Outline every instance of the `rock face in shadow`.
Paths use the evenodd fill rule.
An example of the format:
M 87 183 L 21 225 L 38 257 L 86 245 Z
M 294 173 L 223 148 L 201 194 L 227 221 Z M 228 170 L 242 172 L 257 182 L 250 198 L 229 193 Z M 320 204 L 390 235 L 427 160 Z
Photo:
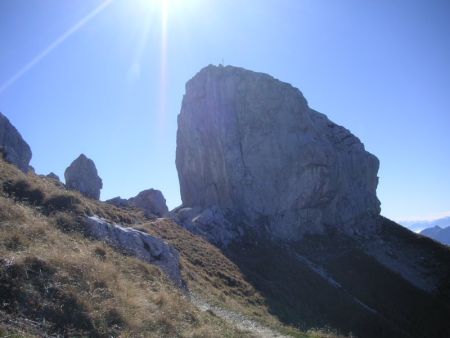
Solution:
M 98 200 L 100 196 L 100 191 L 103 185 L 101 179 L 98 175 L 96 167 L 93 161 L 85 156 L 83 153 L 77 159 L 72 162 L 70 166 L 66 169 L 64 174 L 66 182 L 66 186 L 68 189 L 77 190 L 85 196 L 94 199 Z
M 297 240 L 307 233 L 321 233 L 327 228 L 336 228 L 356 232 L 360 230 L 356 225 L 364 223 L 370 228 L 380 212 L 380 204 L 376 196 L 379 162 L 377 158 L 366 151 L 359 139 L 346 129 L 330 121 L 326 116 L 311 109 L 299 90 L 268 75 L 229 66 L 225 67 L 208 66 L 202 70 L 187 83 L 178 122 L 176 160 L 183 206 L 202 210 L 218 207 L 225 213 L 240 213 L 248 224 L 282 240 Z
M 0 113 L 0 153 L 2 153 L 4 159 L 20 168 L 24 172 L 28 172 L 30 169 L 29 163 L 31 159 L 32 155 L 31 149 L 28 144 L 24 141 L 22 137 L 15 127 L 11 124 L 7 117 Z
M 93 216 L 91 217 L 86 217 L 87 232 L 96 239 L 104 241 L 116 248 L 124 251 L 146 262 L 160 266 L 167 274 L 172 281 L 179 287 L 183 286 L 179 264 L 179 254 L 177 250 L 160 239 L 138 230 L 131 228 L 125 228 L 116 224 L 111 224 L 100 218 Z
M 125 207 L 134 207 L 143 210 L 146 217 L 163 217 L 168 215 L 169 211 L 167 206 L 166 201 L 161 191 L 154 189 L 148 189 L 141 192 L 136 196 L 129 199 L 124 199 L 119 196 L 106 201 L 108 203 L 122 208 Z
M 202 236 L 208 239 L 212 243 L 220 247 L 226 247 L 236 239 L 242 237 L 245 233 L 245 228 L 241 227 L 238 222 L 233 222 L 232 214 L 228 213 L 226 216 L 220 207 L 213 207 L 204 209 L 198 208 L 180 207 L 182 208 L 175 209 L 170 215 L 173 219 L 191 232 Z

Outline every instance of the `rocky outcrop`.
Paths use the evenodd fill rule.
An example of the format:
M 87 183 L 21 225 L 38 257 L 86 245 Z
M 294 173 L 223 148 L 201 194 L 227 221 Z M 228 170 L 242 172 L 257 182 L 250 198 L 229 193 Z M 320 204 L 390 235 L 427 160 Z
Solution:
M 161 191 L 153 189 L 149 189 L 141 192 L 135 197 L 129 199 L 130 205 L 144 210 L 146 216 L 155 215 L 159 217 L 162 217 L 168 214 L 168 208 L 166 204 L 166 201 Z
M 83 153 L 77 159 L 72 162 L 70 166 L 66 169 L 64 174 L 67 188 L 78 191 L 87 197 L 92 198 L 98 200 L 100 196 L 100 191 L 103 186 L 101 178 L 98 175 L 96 167 L 93 161 L 85 156 Z
M 90 217 L 86 217 L 86 229 L 89 235 L 99 240 L 105 241 L 112 246 L 138 258 L 146 262 L 159 266 L 178 287 L 184 286 L 181 276 L 179 262 L 179 252 L 171 246 L 167 244 L 161 239 L 152 236 L 142 231 L 131 228 L 126 228 L 116 224 L 111 224 L 95 216 Z
M 105 203 L 107 203 L 115 206 L 121 208 L 129 207 L 130 205 L 127 199 L 124 199 L 119 196 L 118 196 L 111 199 L 105 201 Z
M 28 144 L 24 141 L 22 137 L 15 127 L 11 124 L 7 117 L 0 113 L 0 152 L 5 160 L 15 165 L 20 168 L 24 172 L 28 172 L 30 169 L 29 163 L 31 159 L 32 155 L 31 149 Z
M 50 173 L 46 175 L 46 177 L 53 179 L 57 181 L 61 181 L 60 180 L 59 176 L 52 172 L 50 172 Z
M 185 228 L 194 233 L 204 237 L 214 244 L 220 247 L 227 247 L 234 239 L 242 237 L 245 233 L 245 229 L 238 224 L 232 221 L 237 217 L 232 217 L 232 214 L 225 215 L 222 209 L 214 207 L 204 209 L 198 208 L 181 207 L 175 210 L 171 216 L 177 222 L 183 225 Z
M 143 210 L 146 217 L 162 217 L 167 216 L 169 212 L 167 206 L 166 201 L 161 191 L 153 189 L 149 189 L 141 192 L 136 196 L 129 199 L 124 199 L 119 196 L 105 202 L 114 205 L 118 207 L 134 207 Z
M 299 239 L 305 233 L 321 233 L 327 228 L 335 228 L 347 231 L 359 231 L 357 224 L 370 224 L 380 212 L 380 204 L 376 195 L 379 162 L 377 158 L 366 151 L 360 140 L 344 128 L 330 121 L 326 116 L 311 109 L 299 90 L 268 75 L 230 66 L 224 67 L 207 66 L 187 83 L 178 122 L 176 160 L 183 207 L 205 210 L 218 207 L 225 214 L 240 213 L 247 224 L 280 239 L 291 240 Z

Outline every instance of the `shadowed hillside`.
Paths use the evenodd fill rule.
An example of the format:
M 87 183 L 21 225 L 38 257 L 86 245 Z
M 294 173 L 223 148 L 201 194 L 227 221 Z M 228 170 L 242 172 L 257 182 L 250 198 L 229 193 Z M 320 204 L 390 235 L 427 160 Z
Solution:
M 304 328 L 330 325 L 348 334 L 352 333 L 358 337 L 447 337 L 450 333 L 450 326 L 447 321 L 450 315 L 449 299 L 450 253 L 446 248 L 438 246 L 426 238 L 411 233 L 395 223 L 385 220 L 380 235 L 386 242 L 393 241 L 398 247 L 398 251 L 406 250 L 407 245 L 414 247 L 418 255 L 432 252 L 433 259 L 426 263 L 434 265 L 434 275 L 441 277 L 439 288 L 430 293 L 415 287 L 398 273 L 388 268 L 368 253 L 368 247 L 375 238 L 359 241 L 337 234 L 326 236 L 308 236 L 303 240 L 291 245 L 278 244 L 262 238 L 257 241 L 249 240 L 231 246 L 227 251 L 228 256 L 238 265 L 243 273 L 268 301 L 270 312 L 278 316 L 282 321 Z

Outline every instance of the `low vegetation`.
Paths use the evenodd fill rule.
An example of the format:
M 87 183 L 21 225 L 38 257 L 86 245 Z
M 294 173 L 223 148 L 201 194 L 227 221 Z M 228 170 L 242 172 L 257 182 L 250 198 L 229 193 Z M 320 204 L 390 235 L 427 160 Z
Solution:
M 0 335 L 39 336 L 46 334 L 59 334 L 70 336 L 108 337 L 112 336 L 131 337 L 216 337 L 220 336 L 241 337 L 248 336 L 207 312 L 201 312 L 194 307 L 186 296 L 173 286 L 159 268 L 118 252 L 101 242 L 91 240 L 79 232 L 77 218 L 83 213 L 100 215 L 111 220 L 127 223 L 136 222 L 142 216 L 83 198 L 77 193 L 65 191 L 49 180 L 30 174 L 26 176 L 8 164 L 1 162 L 0 178 L 3 189 L 0 200 Z
M 268 310 L 265 299 L 251 285 L 237 267 L 216 248 L 204 240 L 191 234 L 168 219 L 148 220 L 137 210 L 123 209 L 85 198 L 76 192 L 68 191 L 57 181 L 30 173 L 25 175 L 13 166 L 0 160 L 0 336 L 17 337 L 39 337 L 50 335 L 102 337 L 252 337 L 251 333 L 240 330 L 208 311 L 202 312 L 191 303 L 187 294 L 174 287 L 159 268 L 117 251 L 104 243 L 90 239 L 83 234 L 82 216 L 95 214 L 110 221 L 137 227 L 164 238 L 180 251 L 182 272 L 190 290 L 214 304 L 239 312 L 283 333 L 298 337 L 337 337 L 332 332 L 315 330 L 307 333 L 281 324 Z

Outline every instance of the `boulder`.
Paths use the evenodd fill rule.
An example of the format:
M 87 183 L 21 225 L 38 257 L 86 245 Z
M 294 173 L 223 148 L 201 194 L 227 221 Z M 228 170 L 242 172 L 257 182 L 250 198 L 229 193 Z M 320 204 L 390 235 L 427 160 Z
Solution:
M 77 159 L 72 162 L 70 166 L 66 169 L 64 174 L 66 182 L 66 187 L 69 189 L 76 190 L 78 191 L 87 197 L 98 200 L 100 196 L 100 191 L 102 188 L 102 180 L 98 175 L 96 167 L 93 161 L 85 156 L 83 153 Z
M 11 124 L 7 117 L 0 113 L 0 152 L 5 160 L 15 165 L 19 168 L 24 172 L 28 172 L 30 169 L 29 163 L 31 159 L 32 155 L 31 149 L 28 144 L 24 141 L 22 137 L 15 127 Z
M 345 128 L 332 122 L 324 115 L 311 109 L 299 90 L 268 75 L 230 66 L 208 66 L 195 75 L 187 84 L 178 121 L 176 158 L 183 208 L 193 208 L 204 210 L 219 208 L 225 216 L 229 213 L 242 214 L 242 221 L 257 230 L 283 240 L 297 240 L 307 233 L 320 233 L 330 228 L 356 232 L 361 223 L 374 228 L 380 211 L 380 204 L 376 196 L 379 162 L 375 156 L 366 151 L 360 140 Z
M 136 196 L 128 200 L 129 205 L 144 210 L 146 217 L 153 216 L 164 217 L 169 213 L 168 208 L 166 204 L 166 201 L 161 191 L 153 189 L 149 189 L 141 192 Z
M 137 229 L 130 228 L 126 228 L 116 224 L 112 224 L 96 216 L 85 217 L 86 229 L 88 234 L 95 238 L 106 242 L 112 246 L 144 261 L 159 266 L 177 286 L 182 287 L 183 283 L 180 270 L 179 261 L 179 252 L 171 246 L 167 244 L 161 239 L 157 238 Z

